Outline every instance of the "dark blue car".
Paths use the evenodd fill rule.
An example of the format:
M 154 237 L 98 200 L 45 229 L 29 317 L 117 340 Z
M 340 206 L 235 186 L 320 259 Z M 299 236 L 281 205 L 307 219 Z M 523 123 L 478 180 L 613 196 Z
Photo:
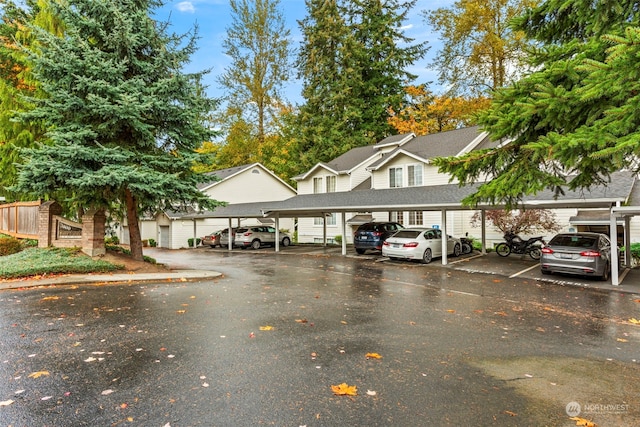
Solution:
M 383 242 L 398 231 L 404 228 L 401 224 L 394 222 L 371 222 L 360 225 L 354 235 L 354 246 L 358 254 L 364 254 L 367 249 L 374 250 L 381 250 Z

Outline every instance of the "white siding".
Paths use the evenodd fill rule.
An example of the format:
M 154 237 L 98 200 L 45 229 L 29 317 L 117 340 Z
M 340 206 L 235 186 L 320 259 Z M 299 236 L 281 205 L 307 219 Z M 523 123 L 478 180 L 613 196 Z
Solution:
M 205 194 L 216 200 L 223 201 L 230 203 L 248 203 L 266 201 L 283 200 L 295 196 L 295 192 L 269 173 L 260 167 L 255 166 L 223 181 L 217 183 L 212 187 L 206 190 Z

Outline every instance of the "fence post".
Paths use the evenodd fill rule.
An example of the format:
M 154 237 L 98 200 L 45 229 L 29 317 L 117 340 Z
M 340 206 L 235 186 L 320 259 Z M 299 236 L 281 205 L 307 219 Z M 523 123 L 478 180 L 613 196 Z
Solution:
M 94 209 L 86 212 L 82 217 L 82 251 L 89 256 L 97 256 L 104 255 L 106 252 L 104 240 L 106 216 L 104 209 Z
M 51 246 L 54 231 L 52 219 L 54 215 L 61 215 L 62 211 L 61 205 L 54 201 L 47 201 L 49 202 L 42 203 L 39 208 L 38 229 L 38 248 L 46 248 Z

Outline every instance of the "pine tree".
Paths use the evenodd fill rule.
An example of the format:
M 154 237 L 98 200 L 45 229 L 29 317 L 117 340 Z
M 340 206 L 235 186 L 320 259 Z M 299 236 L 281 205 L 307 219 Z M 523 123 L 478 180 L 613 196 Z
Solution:
M 405 36 L 401 28 L 407 15 L 416 1 L 346 0 L 341 3 L 335 0 L 307 0 L 308 17 L 300 23 L 304 39 L 298 56 L 298 66 L 303 83 L 303 96 L 306 102 L 301 108 L 300 118 L 303 131 L 303 151 L 308 165 L 336 157 L 352 148 L 376 142 L 394 131 L 388 121 L 391 109 L 399 110 L 404 94 L 404 86 L 415 77 L 406 70 L 427 51 L 424 44 L 411 45 L 412 39 Z
M 25 151 L 28 161 L 21 169 L 16 189 L 46 195 L 60 188 L 69 189 L 73 202 L 86 208 L 106 208 L 116 210 L 123 205 L 128 223 L 132 258 L 142 260 L 142 246 L 138 221 L 140 212 L 166 208 L 178 209 L 190 204 L 212 209 L 216 203 L 197 190 L 195 185 L 204 178 L 190 169 L 198 157 L 194 150 L 211 135 L 201 119 L 213 106 L 213 101 L 203 97 L 198 86 L 201 74 L 184 74 L 181 69 L 195 49 L 195 34 L 180 36 L 166 34 L 166 25 L 154 21 L 151 16 L 160 3 L 154 0 L 73 0 L 53 4 L 53 9 L 64 25 L 64 37 L 58 37 L 31 24 L 39 49 L 29 53 L 34 75 L 48 97 L 28 99 L 36 108 L 20 116 L 23 121 L 41 120 L 48 124 L 50 144 Z
M 492 177 L 465 201 L 472 206 L 480 202 L 504 202 L 514 207 L 523 195 L 532 194 L 548 188 L 561 195 L 565 188 L 578 189 L 609 181 L 611 173 L 626 168 L 638 170 L 637 160 L 640 155 L 640 119 L 638 106 L 640 87 L 637 39 L 640 16 L 637 11 L 637 2 L 626 0 L 618 2 L 574 0 L 549 0 L 516 20 L 516 25 L 541 46 L 530 57 L 531 65 L 536 71 L 510 86 L 498 91 L 488 112 L 480 117 L 480 122 L 494 140 L 507 139 L 512 141 L 497 150 L 475 152 L 461 158 L 440 159 L 435 162 L 442 172 L 449 172 L 463 184 L 480 180 L 487 174 Z

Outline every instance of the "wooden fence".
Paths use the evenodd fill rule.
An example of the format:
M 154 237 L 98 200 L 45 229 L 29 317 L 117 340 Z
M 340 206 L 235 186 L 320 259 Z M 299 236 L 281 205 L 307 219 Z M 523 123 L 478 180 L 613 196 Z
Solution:
M 25 238 L 38 239 L 39 227 L 39 215 L 40 201 L 30 202 L 17 202 L 5 204 L 0 204 L 0 233 L 6 234 L 18 238 Z

